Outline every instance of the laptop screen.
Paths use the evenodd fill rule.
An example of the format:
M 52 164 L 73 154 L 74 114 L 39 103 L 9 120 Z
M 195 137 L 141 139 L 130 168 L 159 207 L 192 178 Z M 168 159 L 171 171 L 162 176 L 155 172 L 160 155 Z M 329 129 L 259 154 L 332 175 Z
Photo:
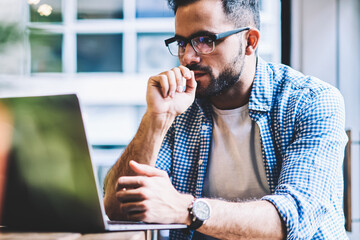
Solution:
M 7 159 L 6 183 L 4 204 L 2 217 L 4 225 L 16 228 L 54 230 L 96 231 L 104 229 L 104 224 L 95 180 L 83 123 L 79 103 L 76 95 L 59 95 L 57 96 L 25 97 L 0 99 L 0 127 L 8 129 L 7 134 L 1 134 L 1 138 L 5 138 L 2 150 L 3 154 Z

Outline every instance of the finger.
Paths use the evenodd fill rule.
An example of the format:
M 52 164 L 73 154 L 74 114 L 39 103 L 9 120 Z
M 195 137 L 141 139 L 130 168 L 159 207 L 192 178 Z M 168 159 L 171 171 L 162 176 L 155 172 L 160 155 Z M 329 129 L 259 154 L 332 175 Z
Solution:
M 154 76 L 153 76 L 149 78 L 148 89 L 149 89 L 152 87 L 158 88 L 161 93 L 164 99 L 165 98 L 168 96 L 169 86 L 166 74 L 165 73 L 161 73 L 161 74 Z
M 167 175 L 164 171 L 157 169 L 154 167 L 144 164 L 140 164 L 135 161 L 131 160 L 129 163 L 129 164 L 131 168 L 135 173 L 149 177 L 160 176 L 162 177 Z
M 166 72 L 169 88 L 169 90 L 168 94 L 170 97 L 174 97 L 177 85 L 176 76 L 174 71 L 171 70 Z
M 184 78 L 180 69 L 180 68 L 175 67 L 177 68 L 173 68 L 172 71 L 174 72 L 176 80 L 177 88 L 176 87 L 177 92 L 181 92 L 180 93 L 184 91 L 184 86 L 186 86 L 186 79 Z M 184 79 L 185 79 L 185 83 L 184 84 Z
M 190 69 L 182 65 L 180 65 L 179 68 L 181 70 L 182 76 L 186 77 L 184 78 L 188 80 L 191 79 L 192 75 L 191 77 L 191 71 L 189 70 Z
M 195 89 L 197 84 L 196 83 L 195 79 L 194 72 L 188 69 L 187 67 L 180 65 L 179 68 L 181 70 L 182 74 L 183 75 L 185 79 L 185 84 L 184 82 L 185 88 L 184 86 L 184 91 L 188 93 L 194 90 Z M 190 90 L 186 91 L 188 87 L 189 89 Z
M 119 191 L 129 189 L 133 189 L 141 187 L 145 185 L 145 181 L 146 181 L 143 176 L 125 176 L 118 178 L 118 179 L 116 183 L 116 191 Z
M 160 87 L 162 94 L 164 98 L 168 97 L 169 89 L 169 84 L 168 79 L 166 75 L 162 75 L 158 76 L 160 77 L 159 81 L 160 85 Z
M 131 190 L 126 189 L 126 190 L 117 191 L 115 195 L 118 201 L 122 203 L 137 202 L 142 201 L 146 199 L 146 195 L 141 191 L 143 190 L 135 189 L 129 189 Z
M 127 214 L 129 216 L 133 214 L 137 214 L 137 213 L 146 211 L 147 209 L 146 204 L 145 206 L 145 201 L 137 201 L 139 202 L 134 202 L 122 203 L 120 206 L 122 212 Z

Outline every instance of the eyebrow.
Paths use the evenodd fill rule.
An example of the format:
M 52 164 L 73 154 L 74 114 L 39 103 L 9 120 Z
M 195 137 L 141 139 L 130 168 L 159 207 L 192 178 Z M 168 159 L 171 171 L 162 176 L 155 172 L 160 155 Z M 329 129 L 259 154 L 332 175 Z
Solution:
M 175 33 L 175 38 L 180 39 L 191 39 L 195 37 L 202 36 L 208 36 L 215 35 L 215 33 L 214 32 L 206 31 L 199 31 L 195 33 L 194 33 L 187 38 L 183 36 L 176 34 Z

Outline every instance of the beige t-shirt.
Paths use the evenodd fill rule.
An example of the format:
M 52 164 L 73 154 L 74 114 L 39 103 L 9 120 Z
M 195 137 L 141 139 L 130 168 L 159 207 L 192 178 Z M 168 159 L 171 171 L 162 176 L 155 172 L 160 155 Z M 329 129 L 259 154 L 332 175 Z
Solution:
M 266 176 L 264 164 L 262 156 L 260 134 L 258 125 L 250 119 L 248 105 L 239 108 L 230 110 L 221 110 L 213 107 L 214 112 L 213 115 L 214 124 L 213 128 L 211 152 L 204 184 L 203 196 L 211 198 L 219 198 L 231 201 L 238 201 L 257 198 L 260 198 L 270 193 L 269 187 Z

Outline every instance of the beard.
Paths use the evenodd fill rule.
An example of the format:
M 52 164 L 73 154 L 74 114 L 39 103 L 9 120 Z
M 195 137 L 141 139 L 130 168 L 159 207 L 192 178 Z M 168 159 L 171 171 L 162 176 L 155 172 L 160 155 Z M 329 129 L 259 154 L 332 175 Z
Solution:
M 238 82 L 243 71 L 245 54 L 243 57 L 241 49 L 240 52 L 231 62 L 231 63 L 226 65 L 225 70 L 221 71 L 218 77 L 215 77 L 212 70 L 209 66 L 203 66 L 196 64 L 186 66 L 191 70 L 195 70 L 202 71 L 206 73 L 210 76 L 210 84 L 206 87 L 201 86 L 201 82 L 198 82 L 196 93 L 196 98 L 207 98 L 220 95 L 233 86 L 237 82 Z

